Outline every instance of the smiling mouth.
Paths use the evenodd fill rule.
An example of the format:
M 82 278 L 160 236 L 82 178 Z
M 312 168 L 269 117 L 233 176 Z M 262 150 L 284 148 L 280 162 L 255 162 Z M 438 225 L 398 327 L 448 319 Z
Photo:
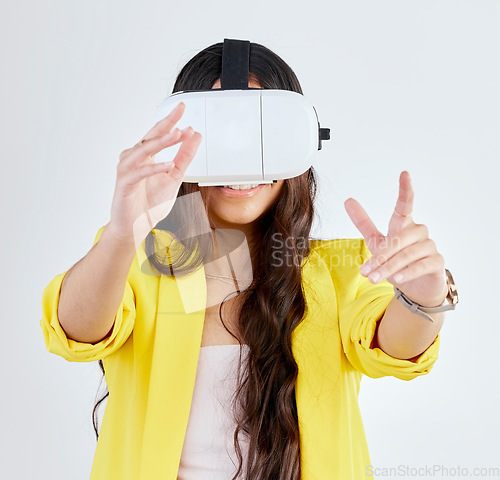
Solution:
M 234 190 L 250 190 L 258 187 L 265 184 L 244 184 L 242 185 L 221 185 L 217 187 L 220 188 L 228 188 Z

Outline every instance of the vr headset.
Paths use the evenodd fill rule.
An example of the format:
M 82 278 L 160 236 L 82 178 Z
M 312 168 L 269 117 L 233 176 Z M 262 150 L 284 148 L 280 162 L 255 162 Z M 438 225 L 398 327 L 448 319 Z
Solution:
M 157 107 L 154 120 L 159 121 L 170 113 L 175 106 L 182 101 L 185 105 L 185 112 L 176 126 L 181 129 L 189 126 L 202 134 L 202 141 L 195 156 L 186 170 L 183 181 L 197 183 L 201 186 L 211 186 L 270 183 L 300 175 L 310 168 L 317 153 L 322 147 L 322 140 L 330 140 L 330 129 L 321 128 L 314 108 L 303 95 L 287 90 L 248 88 L 250 41 L 224 39 L 220 90 L 178 92 L 168 97 Z M 155 156 L 157 162 L 167 162 L 173 160 L 178 150 L 179 146 L 164 149 Z

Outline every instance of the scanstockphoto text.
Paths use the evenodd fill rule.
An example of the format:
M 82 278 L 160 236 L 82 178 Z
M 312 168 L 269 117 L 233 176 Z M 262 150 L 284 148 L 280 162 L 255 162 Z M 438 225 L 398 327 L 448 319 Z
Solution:
M 359 238 L 357 239 L 350 239 L 350 252 L 342 248 L 345 243 L 345 239 L 335 239 L 323 241 L 328 244 L 328 252 L 336 251 L 327 255 L 321 251 L 317 251 L 318 255 L 310 255 L 307 260 L 312 266 L 317 266 L 321 264 L 325 264 L 331 267 L 359 267 L 367 260 L 360 253 L 352 254 L 351 251 L 361 252 L 364 244 L 366 243 L 364 239 Z M 272 244 L 271 265 L 275 267 L 290 266 L 300 267 L 300 261 L 294 253 L 297 249 L 302 250 L 307 246 L 308 239 L 304 237 L 285 237 L 280 233 L 274 233 L 272 236 Z M 386 237 L 378 242 L 377 249 L 382 251 L 388 249 L 395 251 L 399 250 L 400 238 L 392 238 Z M 381 262 L 388 260 L 381 254 L 379 258 Z
M 470 466 L 452 465 L 434 464 L 415 466 L 404 464 L 399 465 L 385 466 L 380 465 L 376 466 L 372 465 L 366 465 L 365 474 L 367 478 L 382 478 L 386 477 L 395 478 L 455 478 L 500 478 L 500 466 Z

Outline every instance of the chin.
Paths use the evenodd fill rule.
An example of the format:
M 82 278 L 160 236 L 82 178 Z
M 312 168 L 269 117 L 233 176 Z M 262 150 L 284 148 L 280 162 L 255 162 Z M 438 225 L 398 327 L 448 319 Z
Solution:
M 222 214 L 218 214 L 214 212 L 212 219 L 215 224 L 216 228 L 237 228 L 240 226 L 248 226 L 256 222 L 264 213 L 249 216 L 235 215 Z
M 241 228 L 245 230 L 250 227 L 254 227 L 258 226 L 259 221 L 273 206 L 277 201 L 284 181 L 280 180 L 277 184 L 265 184 L 256 192 L 245 198 L 235 198 L 222 191 L 217 187 L 201 187 L 211 189 L 210 194 L 209 209 L 213 222 L 217 228 Z

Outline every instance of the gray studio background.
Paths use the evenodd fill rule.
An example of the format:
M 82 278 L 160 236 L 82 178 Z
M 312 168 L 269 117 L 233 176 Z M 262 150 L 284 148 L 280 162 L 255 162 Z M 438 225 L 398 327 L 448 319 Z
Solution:
M 326 142 L 315 166 L 320 178 L 319 215 L 314 234 L 323 238 L 360 237 L 342 206 L 348 196 L 358 199 L 384 234 L 397 197 L 399 172 L 409 170 L 415 191 L 415 222 L 426 224 L 457 283 L 461 299 L 457 311 L 448 313 L 442 332 L 440 357 L 430 375 L 406 382 L 391 378 L 362 380 L 360 402 L 374 468 L 440 466 L 450 469 L 500 467 L 498 344 L 500 332 L 497 304 L 499 175 L 500 79 L 500 1 L 477 0 L 254 2 L 184 2 L 87 0 L 82 2 L 28 0 L 4 5 L 0 28 L 2 70 L 0 95 L 2 250 L 2 367 L 0 477 L 21 479 L 82 480 L 89 477 L 96 442 L 90 417 L 101 376 L 97 363 L 70 363 L 46 351 L 40 326 L 42 291 L 52 278 L 78 261 L 90 249 L 97 229 L 108 222 L 119 152 L 135 144 L 151 126 L 155 107 L 171 90 L 176 73 L 199 50 L 226 37 L 246 39 L 264 44 L 282 56 L 296 71 L 305 93 L 317 109 L 322 125 L 332 128 L 332 142 Z

